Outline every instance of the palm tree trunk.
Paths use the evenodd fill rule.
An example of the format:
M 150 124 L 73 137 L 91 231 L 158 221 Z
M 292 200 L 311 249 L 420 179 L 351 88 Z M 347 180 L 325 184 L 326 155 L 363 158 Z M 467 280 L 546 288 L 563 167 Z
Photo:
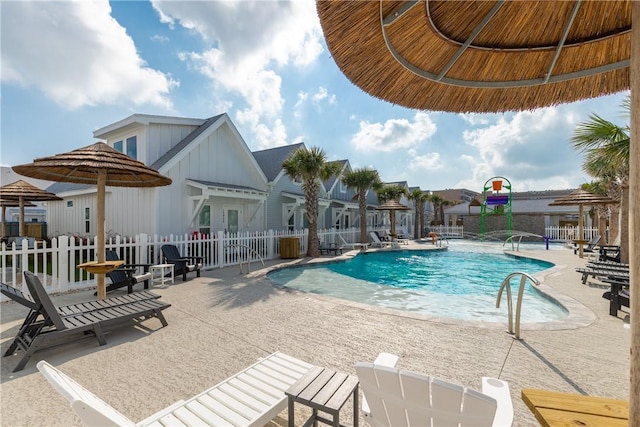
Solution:
M 609 244 L 613 244 L 617 238 L 619 234 L 620 222 L 620 210 L 618 205 L 614 205 L 610 207 L 609 230 Z
M 367 204 L 366 199 L 366 195 L 364 191 L 360 191 L 358 194 L 359 205 L 360 219 L 360 243 L 368 243 L 367 222 L 367 217 L 366 219 L 367 214 L 366 210 Z

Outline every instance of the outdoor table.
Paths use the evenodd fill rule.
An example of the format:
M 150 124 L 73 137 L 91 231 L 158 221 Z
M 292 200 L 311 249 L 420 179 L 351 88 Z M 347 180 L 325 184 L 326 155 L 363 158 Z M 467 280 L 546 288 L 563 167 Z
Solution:
M 628 427 L 629 407 L 628 401 L 569 393 L 564 393 L 544 390 L 530 389 L 522 389 L 522 398 L 524 402 L 534 414 L 539 423 L 544 427 L 576 425 L 591 426 Z
M 583 246 L 589 243 L 589 240 L 581 239 L 573 239 L 572 242 L 577 245 L 578 245 L 579 251 L 579 253 L 583 253 L 582 252 L 581 250 Z M 584 257 L 581 254 L 580 258 Z
M 294 401 L 313 408 L 312 416 L 305 422 L 304 427 L 311 425 L 317 426 L 318 421 L 337 427 L 341 426 L 339 419 L 339 412 L 351 395 L 353 395 L 353 426 L 358 427 L 358 380 L 355 376 L 337 372 L 327 368 L 313 367 L 305 375 L 292 385 L 285 392 L 288 398 L 288 427 L 294 427 Z M 318 415 L 318 410 L 332 415 L 332 421 Z
M 77 268 L 83 269 L 87 271 L 92 274 L 105 274 L 114 270 L 124 264 L 124 260 L 118 260 L 116 261 L 106 261 L 102 263 L 99 263 L 95 261 L 87 262 L 77 265 Z

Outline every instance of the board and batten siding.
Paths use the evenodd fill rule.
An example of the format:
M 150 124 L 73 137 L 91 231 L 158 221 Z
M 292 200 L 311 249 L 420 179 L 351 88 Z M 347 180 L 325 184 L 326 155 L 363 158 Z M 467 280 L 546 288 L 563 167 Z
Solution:
M 186 183 L 188 179 L 255 188 L 266 193 L 267 186 L 264 178 L 257 168 L 248 150 L 244 150 L 242 146 L 244 142 L 238 141 L 228 124 L 224 123 L 191 148 L 174 164 L 170 164 L 167 169 L 161 168 L 160 172 L 173 180 L 172 184 L 164 189 L 159 199 L 158 229 L 160 234 L 177 233 L 185 233 L 194 229 L 189 223 L 190 208 L 189 191 Z M 250 204 L 240 199 L 221 197 L 216 197 L 209 200 L 208 204 L 212 206 L 212 217 L 225 205 L 243 204 L 243 216 L 250 215 L 252 209 L 245 207 Z M 257 230 L 264 230 L 264 207 L 252 221 L 251 228 Z
M 282 174 L 276 182 L 267 199 L 266 205 L 267 229 L 278 230 L 282 230 L 287 229 L 287 225 L 282 223 L 283 209 L 283 205 L 295 202 L 292 199 L 282 196 L 282 191 L 295 194 L 302 194 L 303 192 L 301 184 L 297 184 L 290 179 L 286 174 Z M 300 208 L 297 208 L 295 227 L 301 227 L 302 222 Z
M 157 161 L 162 156 L 186 137 L 192 132 L 197 129 L 197 126 L 166 124 L 158 124 L 152 123 L 148 126 L 144 137 L 145 141 L 144 144 L 147 146 L 146 151 L 148 157 L 144 160 L 146 164 L 150 165 Z
M 110 234 L 118 234 L 132 237 L 140 233 L 154 234 L 156 221 L 155 196 L 156 188 L 130 188 L 108 187 L 105 199 L 105 231 Z M 61 235 L 95 236 L 97 232 L 97 215 L 96 192 L 72 196 L 64 196 L 62 201 L 48 202 L 48 232 L 50 237 Z M 85 208 L 90 208 L 90 232 L 86 232 Z M 73 206 L 67 206 L 70 201 Z

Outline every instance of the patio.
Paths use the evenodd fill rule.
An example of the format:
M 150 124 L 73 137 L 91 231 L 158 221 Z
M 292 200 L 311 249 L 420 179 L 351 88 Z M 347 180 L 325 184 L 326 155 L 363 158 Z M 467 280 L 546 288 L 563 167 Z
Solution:
M 537 388 L 625 399 L 629 398 L 629 329 L 625 328 L 623 319 L 608 316 L 609 303 L 600 297 L 604 291 L 590 278 L 591 285 L 582 285 L 574 268 L 586 264 L 569 250 L 535 251 L 536 256 L 556 263 L 556 268 L 546 276 L 544 283 L 589 307 L 598 317 L 589 327 L 551 331 L 522 327 L 522 341 L 516 341 L 504 332 L 505 327 L 471 325 L 460 322 L 447 322 L 362 306 L 327 297 L 287 291 L 273 287 L 264 277 L 265 270 L 283 261 L 270 261 L 264 269 L 255 264 L 250 274 L 241 276 L 235 266 L 203 272 L 203 277 L 153 290 L 173 306 L 164 312 L 170 326 L 163 328 L 154 318 L 143 324 L 152 330 L 125 328 L 107 335 L 107 346 L 99 347 L 90 339 L 38 353 L 22 372 L 12 373 L 15 358 L 2 358 L 0 392 L 2 425 L 80 425 L 67 403 L 47 384 L 35 367 L 35 361 L 44 359 L 56 366 L 130 418 L 138 421 L 180 399 L 185 399 L 215 384 L 274 351 L 281 351 L 311 363 L 354 374 L 353 364 L 358 361 L 372 361 L 381 350 L 400 355 L 399 366 L 479 389 L 482 375 L 497 377 L 509 382 L 515 411 L 514 426 L 534 426 L 538 424 L 520 398 L 521 388 Z M 26 311 L 15 303 L 0 304 L 3 352 L 24 317 Z M 53 297 L 60 304 L 89 299 L 90 292 L 82 291 Z M 286 426 L 286 410 L 272 423 Z M 307 412 L 301 408 L 295 419 L 302 421 Z M 346 423 L 351 408 L 345 407 Z

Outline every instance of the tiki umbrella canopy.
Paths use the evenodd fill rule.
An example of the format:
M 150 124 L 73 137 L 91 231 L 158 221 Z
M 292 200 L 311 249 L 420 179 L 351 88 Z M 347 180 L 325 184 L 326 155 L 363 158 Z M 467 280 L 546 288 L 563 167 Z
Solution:
M 410 210 L 409 207 L 400 203 L 396 200 L 392 199 L 376 207 L 376 210 L 390 210 L 390 234 L 393 239 L 396 235 L 395 230 L 395 212 L 399 210 Z
M 373 96 L 409 108 L 458 112 L 493 112 L 535 108 L 615 93 L 629 88 L 629 76 L 631 24 L 631 4 L 627 1 L 575 1 L 571 2 L 527 1 L 348 1 L 318 0 L 317 10 L 328 48 L 340 69 L 351 82 Z
M 3 210 L 3 224 L 4 222 L 4 207 L 9 205 L 4 202 L 14 202 L 13 206 L 20 206 L 19 225 L 19 235 L 24 237 L 26 234 L 24 218 L 24 212 L 25 202 L 36 201 L 40 201 L 63 200 L 54 194 L 39 188 L 23 180 L 19 180 L 10 184 L 0 187 L 0 197 L 2 200 Z
M 631 283 L 640 283 L 640 231 L 637 224 L 640 213 L 640 43 L 640 25 L 632 26 L 632 15 L 640 23 L 640 2 L 613 0 L 577 1 L 349 1 L 317 0 L 317 9 L 327 45 L 336 63 L 351 82 L 375 97 L 410 108 L 456 112 L 494 112 L 531 109 L 605 95 L 631 89 L 631 133 L 629 179 L 629 246 Z M 640 426 L 640 288 L 631 287 L 631 344 L 629 425 Z
M 25 176 L 53 181 L 88 184 L 97 186 L 97 262 L 102 265 L 105 261 L 105 186 L 132 187 L 152 187 L 163 186 L 171 184 L 171 179 L 162 175 L 155 170 L 101 142 L 66 153 L 35 159 L 33 163 L 11 167 L 15 172 Z M 106 297 L 106 291 L 103 273 L 97 275 L 98 299 Z
M 551 206 L 572 206 L 579 205 L 578 240 L 583 240 L 584 238 L 583 232 L 584 228 L 583 213 L 584 215 L 583 209 L 585 205 L 619 204 L 617 201 L 605 196 L 593 193 L 583 189 L 579 189 L 567 195 L 556 199 L 548 204 Z M 583 242 L 577 242 L 579 247 L 579 258 L 583 257 Z

